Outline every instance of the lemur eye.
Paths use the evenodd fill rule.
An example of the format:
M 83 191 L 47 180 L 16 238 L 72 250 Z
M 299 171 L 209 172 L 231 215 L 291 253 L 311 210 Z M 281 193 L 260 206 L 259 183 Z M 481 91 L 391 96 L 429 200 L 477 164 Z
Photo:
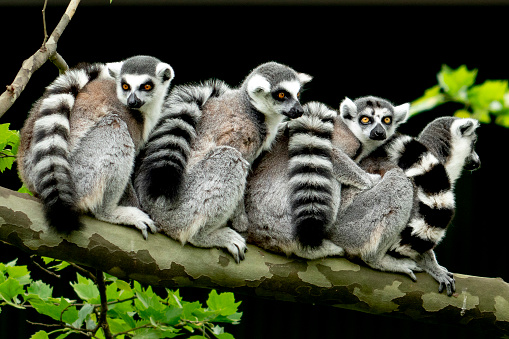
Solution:
M 284 99 L 285 97 L 285 93 L 283 92 L 279 92 L 278 95 L 279 100 L 280 99 Z
M 370 118 L 366 116 L 365 116 L 361 118 L 360 121 L 362 124 L 368 124 L 370 122 Z
M 144 87 L 145 90 L 148 91 L 152 89 L 152 86 L 149 84 L 145 84 Z
M 298 92 L 297 94 L 297 98 L 300 98 L 301 92 Z
M 125 84 L 122 84 L 122 88 L 125 90 L 129 90 L 130 88 L 130 87 L 127 83 L 123 83 Z
M 390 124 L 392 121 L 391 117 L 384 117 L 383 122 L 386 124 Z

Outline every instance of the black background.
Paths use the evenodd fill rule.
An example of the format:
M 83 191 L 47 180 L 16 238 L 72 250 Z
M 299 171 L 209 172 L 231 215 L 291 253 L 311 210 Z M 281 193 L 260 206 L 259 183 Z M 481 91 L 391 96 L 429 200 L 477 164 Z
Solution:
M 122 7 L 117 0 L 112 5 L 94 6 L 80 6 L 60 40 L 58 50 L 71 67 L 81 61 L 117 61 L 136 54 L 149 54 L 171 64 L 176 74 L 173 85 L 215 77 L 224 80 L 233 86 L 239 84 L 252 68 L 263 62 L 275 60 L 315 77 L 301 97 L 303 102 L 317 100 L 337 108 L 344 97 L 355 98 L 366 95 L 381 96 L 397 104 L 413 101 L 422 95 L 424 90 L 436 84 L 436 74 L 444 63 L 454 68 L 463 64 L 479 70 L 478 84 L 487 79 L 508 79 L 507 26 L 509 7 L 501 6 L 206 6 Z M 456 216 L 443 242 L 436 250 L 439 262 L 451 271 L 478 276 L 509 278 L 507 231 L 509 224 L 506 217 L 508 182 L 506 166 L 508 130 L 494 125 L 484 125 L 478 130 L 479 140 L 476 146 L 482 162 L 481 170 L 463 175 L 456 187 L 457 206 Z M 477 338 L 491 336 L 478 327 L 460 328 L 425 324 L 309 305 L 267 301 L 236 295 L 243 303 L 240 310 L 245 313 L 241 325 L 228 328 L 238 338 L 294 338 L 377 337 L 414 338 L 459 336 Z M 12 82 L 23 61 L 36 51 L 43 39 L 41 7 L 0 7 L 0 56 L 1 60 L 0 83 L 4 87 Z M 10 122 L 13 129 L 20 129 L 30 107 L 57 73 L 56 68 L 48 63 L 34 74 L 27 87 L 13 107 L 0 119 L 0 123 Z M 22 316 L 4 307 L 0 316 L 0 337 L 29 337 L 36 330 L 27 327 Z M 412 118 L 399 130 L 415 136 L 431 119 L 441 115 L 451 115 L 458 106 L 447 104 L 438 109 Z M 47 23 L 50 34 L 66 8 L 49 6 L 47 10 Z M 16 190 L 20 185 L 14 172 L 1 174 L 1 185 Z M 22 254 L 14 248 L 0 244 L 0 259 L 9 260 Z M 207 291 L 182 290 L 191 299 L 205 296 Z M 54 282 L 65 290 L 69 286 L 66 282 Z

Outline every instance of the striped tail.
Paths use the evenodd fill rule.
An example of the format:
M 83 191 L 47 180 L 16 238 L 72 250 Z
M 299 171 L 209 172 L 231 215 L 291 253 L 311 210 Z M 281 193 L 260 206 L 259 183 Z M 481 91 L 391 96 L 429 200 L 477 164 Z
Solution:
M 398 247 L 394 249 L 397 253 L 407 256 L 412 256 L 418 253 L 423 253 L 434 248 L 441 240 L 445 234 L 446 228 L 454 216 L 455 204 L 453 189 L 444 165 L 431 153 L 425 145 L 415 139 L 408 136 L 401 136 L 386 145 L 386 149 L 390 158 L 402 168 L 407 176 L 413 180 L 416 194 L 416 202 L 412 216 L 407 225 L 401 234 L 401 239 Z
M 333 209 L 333 183 L 332 146 L 331 142 L 336 112 L 321 103 L 312 102 L 304 105 L 304 115 L 300 118 L 291 120 L 288 124 L 289 136 L 289 168 L 290 202 L 295 235 L 296 239 L 305 247 L 319 247 L 326 236 L 327 227 L 334 220 Z
M 221 96 L 229 88 L 223 81 L 210 80 L 198 85 L 190 85 L 178 86 L 173 89 L 163 106 L 162 117 L 151 133 L 141 155 L 141 164 L 137 172 L 135 183 L 137 191 L 143 191 L 152 199 L 163 196 L 169 199 L 174 199 L 178 193 L 193 141 L 196 137 L 196 128 L 201 118 L 202 108 L 209 98 Z
M 71 170 L 69 162 L 69 139 L 70 131 L 69 118 L 78 92 L 89 82 L 100 76 L 104 64 L 87 64 L 68 71 L 58 77 L 47 88 L 38 105 L 33 106 L 37 111 L 32 113 L 37 115 L 33 128 L 32 153 L 34 186 L 36 191 L 43 203 L 46 218 L 50 226 L 60 233 L 69 233 L 80 228 L 79 213 L 76 207 L 75 187 L 71 175 Z

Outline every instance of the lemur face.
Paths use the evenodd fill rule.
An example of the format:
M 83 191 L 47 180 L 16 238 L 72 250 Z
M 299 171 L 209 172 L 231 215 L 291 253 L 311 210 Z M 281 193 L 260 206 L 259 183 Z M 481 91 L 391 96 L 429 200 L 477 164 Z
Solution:
M 398 126 L 406 120 L 408 113 L 409 105 L 405 104 L 394 107 L 386 101 L 375 97 L 366 97 L 358 99 L 354 102 L 347 98 L 341 103 L 340 110 L 341 116 L 346 124 L 359 140 L 364 144 L 382 144 L 395 133 Z
M 256 108 L 267 116 L 274 115 L 283 115 L 292 119 L 301 117 L 304 111 L 299 101 L 300 97 L 300 92 L 303 85 L 312 79 L 309 75 L 302 73 L 295 73 L 293 79 L 287 80 L 275 81 L 261 74 L 255 74 L 248 80 L 247 89 L 251 101 Z
M 156 101 L 160 102 L 165 96 L 171 81 L 175 75 L 170 65 L 153 60 L 149 63 L 144 64 L 138 61 L 138 59 L 142 61 L 147 58 L 142 56 L 128 59 L 123 62 L 108 64 L 110 75 L 116 80 L 117 86 L 117 96 L 120 102 L 131 109 L 136 109 L 144 112 L 149 110 L 152 105 Z

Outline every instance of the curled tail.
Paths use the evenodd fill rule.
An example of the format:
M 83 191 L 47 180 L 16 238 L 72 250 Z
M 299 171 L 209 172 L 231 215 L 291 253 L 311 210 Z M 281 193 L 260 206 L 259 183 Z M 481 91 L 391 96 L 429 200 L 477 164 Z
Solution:
M 229 88 L 224 82 L 216 80 L 210 80 L 198 85 L 187 85 L 175 87 L 163 105 L 162 117 L 152 131 L 141 155 L 141 165 L 137 171 L 135 184 L 138 191 L 143 191 L 152 199 L 162 196 L 172 200 L 178 193 L 191 148 L 192 143 L 196 137 L 196 127 L 201 117 L 203 104 L 210 98 L 220 96 Z
M 37 116 L 33 127 L 32 152 L 32 176 L 36 192 L 44 204 L 45 217 L 50 225 L 60 233 L 68 233 L 81 227 L 79 219 L 79 212 L 76 207 L 75 187 L 71 175 L 71 170 L 69 162 L 69 140 L 70 130 L 69 119 L 76 97 L 81 89 L 88 83 L 101 75 L 104 64 L 86 64 L 70 70 L 58 77 L 47 87 L 43 96 L 34 107 L 31 113 Z
M 332 146 L 331 142 L 336 112 L 322 104 L 313 102 L 305 105 L 303 116 L 288 123 L 289 139 L 289 167 L 290 203 L 294 228 L 294 234 L 296 238 L 303 246 L 312 247 L 319 247 L 326 235 L 326 228 L 334 220 L 333 209 L 333 183 Z
M 408 136 L 400 136 L 395 138 L 385 146 L 388 156 L 404 170 L 406 175 L 414 182 L 416 201 L 413 208 L 412 215 L 407 225 L 402 231 L 399 246 L 394 249 L 397 253 L 407 256 L 411 256 L 416 253 L 423 253 L 434 248 L 444 236 L 446 228 L 453 218 L 455 207 L 455 201 L 452 187 L 445 167 L 427 147 L 417 140 Z

